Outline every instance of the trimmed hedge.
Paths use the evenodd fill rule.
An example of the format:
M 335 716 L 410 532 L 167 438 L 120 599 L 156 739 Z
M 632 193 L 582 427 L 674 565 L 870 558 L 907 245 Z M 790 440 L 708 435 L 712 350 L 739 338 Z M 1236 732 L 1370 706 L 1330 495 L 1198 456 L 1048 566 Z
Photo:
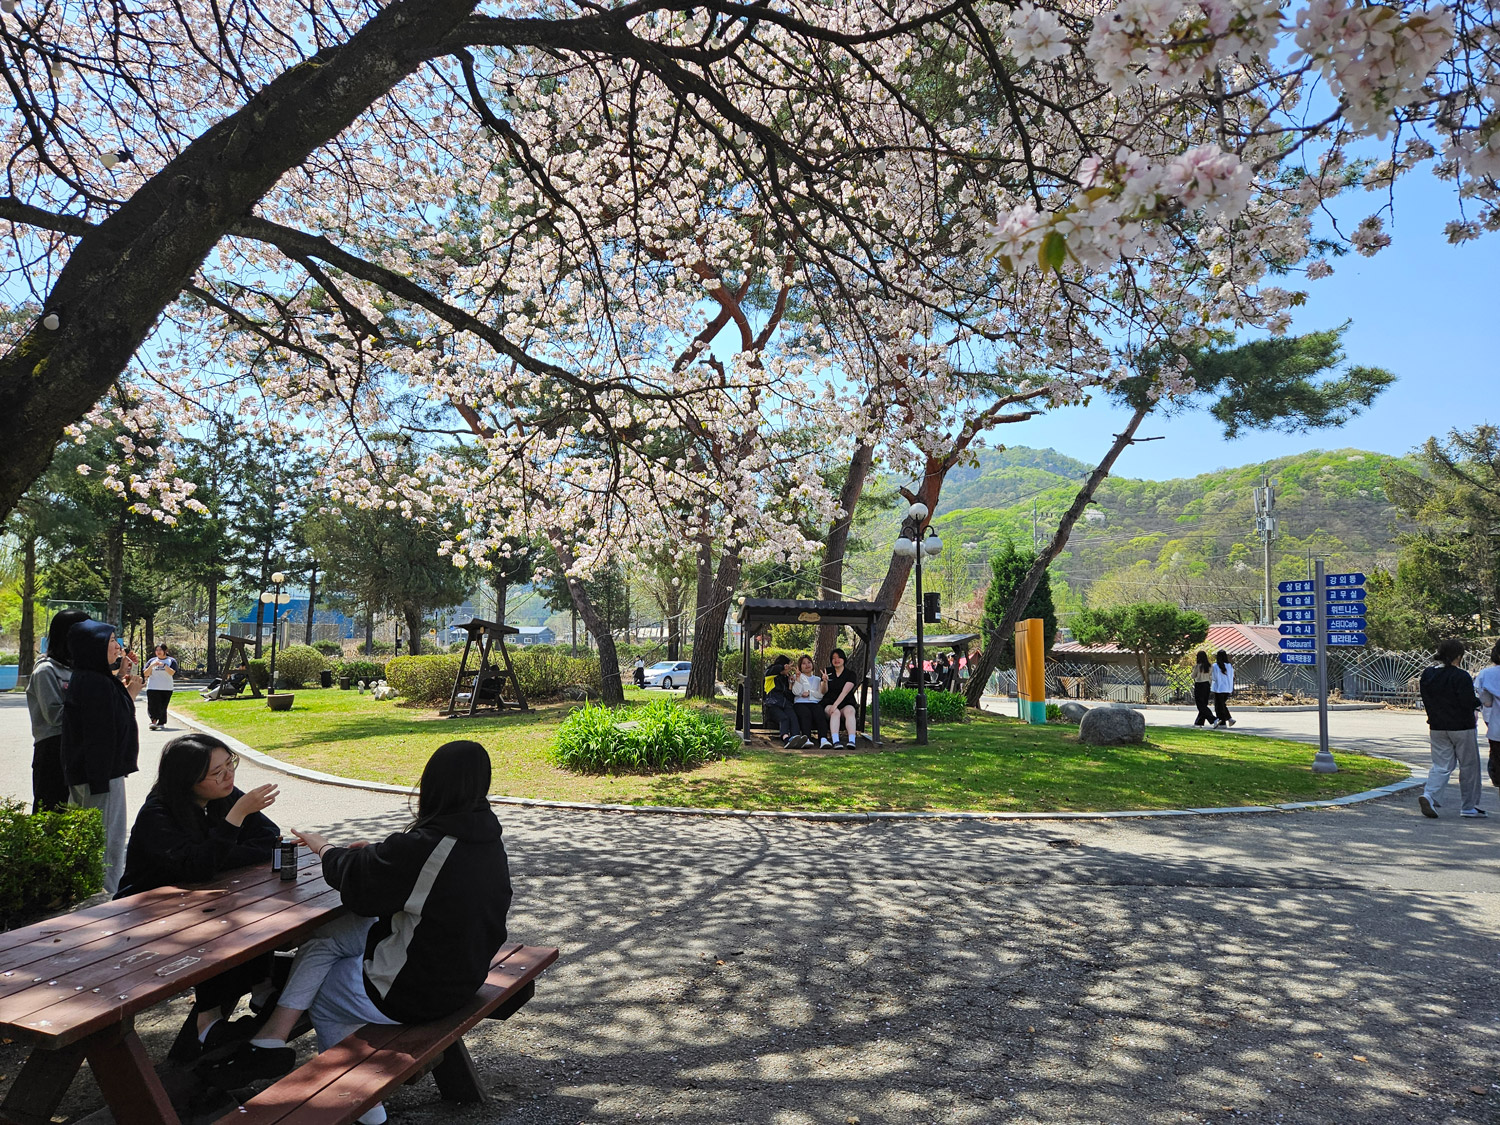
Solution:
M 528 699 L 544 699 L 554 696 L 567 686 L 590 686 L 597 691 L 602 684 L 597 658 L 572 658 L 556 651 L 539 652 L 527 649 L 511 652 L 511 661 L 523 692 Z M 394 658 L 385 667 L 384 679 L 403 697 L 412 702 L 426 704 L 446 703 L 451 695 L 454 679 L 460 667 L 461 656 L 456 653 Z M 471 653 L 471 668 L 477 658 Z
M 280 686 L 288 688 L 297 688 L 317 679 L 320 672 L 328 668 L 328 661 L 324 655 L 311 646 L 301 645 L 291 645 L 278 651 L 276 670 Z
M 966 701 L 964 694 L 930 690 L 926 693 L 929 722 L 965 722 Z M 883 688 L 879 694 L 880 713 L 882 718 L 914 720 L 917 691 L 913 688 Z
M 460 656 L 437 654 L 397 657 L 386 663 L 384 679 L 397 693 L 409 701 L 427 704 L 446 703 L 451 695 L 454 679 L 460 666 Z
M 723 758 L 736 741 L 721 716 L 681 704 L 675 699 L 659 698 L 643 706 L 611 709 L 587 705 L 572 712 L 560 726 L 552 753 L 558 765 L 573 772 L 593 774 L 652 773 L 690 769 L 712 759 Z
M 73 809 L 29 815 L 20 801 L 0 798 L 0 917 L 7 927 L 40 914 L 55 912 L 102 890 L 104 877 L 104 825 L 98 809 Z
M 250 659 L 246 665 L 249 682 L 252 687 L 258 690 L 265 690 L 269 685 L 269 663 L 267 659 Z
M 312 647 L 324 655 L 331 658 L 341 658 L 343 654 L 343 647 L 340 641 L 330 639 L 314 640 Z
M 360 681 L 373 682 L 386 678 L 385 673 L 386 662 L 366 659 L 357 659 L 341 662 L 337 667 L 335 673 L 336 677 L 349 676 L 355 685 Z

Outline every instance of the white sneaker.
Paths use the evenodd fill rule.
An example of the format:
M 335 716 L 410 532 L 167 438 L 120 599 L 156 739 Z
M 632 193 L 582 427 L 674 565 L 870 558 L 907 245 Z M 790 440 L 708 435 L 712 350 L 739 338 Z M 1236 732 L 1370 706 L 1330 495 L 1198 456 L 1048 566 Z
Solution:
M 828 748 L 836 745 L 827 738 L 822 738 L 820 742 L 820 748 Z

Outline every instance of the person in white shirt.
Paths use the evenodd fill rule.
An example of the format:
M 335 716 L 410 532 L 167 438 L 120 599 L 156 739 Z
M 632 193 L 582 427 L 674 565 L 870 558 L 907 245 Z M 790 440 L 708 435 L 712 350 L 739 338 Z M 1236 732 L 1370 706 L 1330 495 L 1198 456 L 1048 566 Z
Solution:
M 150 729 L 154 731 L 166 729 L 167 711 L 173 692 L 174 678 L 179 665 L 176 659 L 170 656 L 167 644 L 156 644 L 154 655 L 146 664 L 143 670 L 147 678 L 146 683 L 147 706 Z
M 1215 660 L 1210 669 L 1210 686 L 1214 701 L 1216 721 L 1214 725 L 1215 729 L 1225 729 L 1234 725 L 1236 721 L 1231 717 L 1226 703 L 1234 688 L 1234 670 L 1226 652 L 1221 649 L 1216 654 Z
M 801 735 L 807 739 L 807 745 L 831 746 L 827 717 L 821 705 L 823 695 L 827 689 L 827 677 L 815 672 L 812 657 L 804 654 L 798 661 L 798 673 L 792 683 L 794 707 Z
M 1474 678 L 1474 686 L 1481 703 L 1481 712 L 1486 724 L 1489 745 L 1488 772 L 1492 784 L 1500 789 L 1500 642 L 1497 642 L 1490 653 L 1491 665 L 1480 671 Z

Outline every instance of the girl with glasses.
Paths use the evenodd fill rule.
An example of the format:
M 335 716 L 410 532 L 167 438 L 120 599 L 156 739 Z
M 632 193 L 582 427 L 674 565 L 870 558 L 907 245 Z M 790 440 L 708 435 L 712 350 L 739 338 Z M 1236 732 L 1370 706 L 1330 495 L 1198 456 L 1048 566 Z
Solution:
M 162 750 L 157 779 L 136 819 L 130 835 L 118 898 L 156 888 L 206 882 L 230 869 L 268 862 L 279 841 L 280 829 L 262 812 L 276 801 L 278 786 L 269 783 L 243 793 L 234 782 L 239 759 L 216 738 L 197 732 L 172 739 Z M 228 1018 L 245 992 L 262 999 L 269 994 L 270 955 L 237 967 L 197 986 L 197 1003 L 170 1054 L 175 1059 L 192 1058 L 248 1034 L 252 1017 L 232 1022 Z

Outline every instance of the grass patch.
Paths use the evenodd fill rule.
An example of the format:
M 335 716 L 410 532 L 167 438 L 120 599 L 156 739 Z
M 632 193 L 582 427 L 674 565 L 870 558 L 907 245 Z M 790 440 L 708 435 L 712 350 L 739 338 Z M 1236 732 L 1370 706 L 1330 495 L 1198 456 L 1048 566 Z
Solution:
M 339 690 L 298 691 L 292 711 L 272 714 L 262 700 L 205 701 L 177 696 L 174 706 L 268 754 L 305 767 L 371 781 L 413 785 L 432 750 L 447 740 L 473 737 L 492 751 L 495 794 L 559 800 L 757 809 L 838 810 L 942 809 L 1008 811 L 1073 811 L 1253 805 L 1328 798 L 1379 786 L 1410 776 L 1404 765 L 1338 750 L 1339 774 L 1313 774 L 1309 768 L 1315 748 L 1303 743 L 1189 728 L 1149 727 L 1149 743 L 1132 747 L 1082 747 L 1072 727 L 1026 724 L 987 714 L 962 725 L 934 728 L 929 747 L 910 746 L 910 724 L 883 721 L 883 731 L 909 745 L 879 753 L 820 758 L 753 750 L 685 772 L 644 776 L 577 776 L 554 766 L 550 753 L 559 725 L 577 703 L 542 704 L 530 713 L 454 720 Z M 627 690 L 627 704 L 662 698 L 661 692 Z

